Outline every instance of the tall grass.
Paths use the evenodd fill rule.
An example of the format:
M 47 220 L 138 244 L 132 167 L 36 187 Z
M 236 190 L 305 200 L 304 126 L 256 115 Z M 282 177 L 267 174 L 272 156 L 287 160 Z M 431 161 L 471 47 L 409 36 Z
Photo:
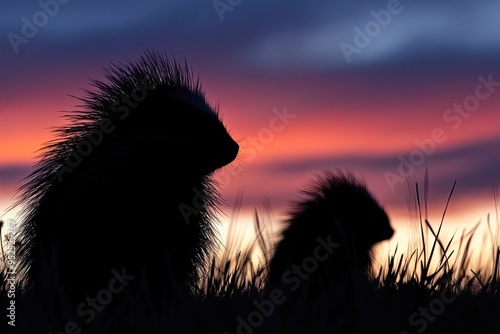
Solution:
M 374 327 L 374 333 L 419 333 L 423 331 L 430 333 L 442 333 L 446 332 L 463 333 L 474 331 L 481 333 L 480 328 L 484 328 L 484 333 L 500 333 L 500 323 L 497 319 L 500 312 L 500 247 L 499 240 L 500 222 L 496 213 L 496 220 L 492 222 L 489 214 L 486 222 L 489 233 L 483 237 L 483 245 L 487 238 L 491 249 L 473 250 L 471 246 L 477 234 L 480 223 L 475 224 L 472 228 L 454 234 L 448 239 L 444 239 L 442 235 L 446 221 L 446 215 L 455 190 L 456 182 L 452 185 L 440 220 L 435 225 L 430 222 L 428 215 L 429 181 L 426 172 L 423 189 L 418 183 L 413 184 L 408 177 L 409 196 L 408 201 L 410 211 L 417 225 L 418 236 L 403 253 L 397 245 L 384 264 L 372 268 L 372 289 L 374 300 L 372 314 L 361 320 L 379 322 L 379 327 Z M 266 264 L 272 255 L 274 238 L 268 232 L 274 229 L 270 210 L 267 206 L 265 210 L 255 212 L 255 221 L 256 241 L 241 249 L 241 235 L 234 229 L 235 221 L 231 221 L 228 242 L 219 260 L 213 259 L 210 275 L 202 283 L 204 293 L 222 293 L 227 298 L 233 293 L 241 298 L 242 291 L 246 297 L 257 298 L 265 298 Z M 444 315 L 439 317 L 431 315 L 434 319 L 419 327 L 414 324 L 417 318 L 409 319 L 413 314 L 430 305 L 437 307 L 439 298 L 444 291 L 455 299 L 451 305 L 444 303 L 445 307 Z M 271 317 L 265 321 L 272 322 L 294 321 L 292 316 L 283 318 Z M 253 253 L 267 254 L 261 261 L 256 263 Z M 330 333 L 330 328 L 322 328 L 318 332 Z M 321 319 L 309 319 L 312 325 Z M 239 197 L 236 209 L 241 205 Z M 234 320 L 232 328 L 237 328 Z
M 376 275 L 379 285 L 390 286 L 405 284 L 417 284 L 432 291 L 446 282 L 458 290 L 469 289 L 476 292 L 498 288 L 500 269 L 499 261 L 500 247 L 498 240 L 500 229 L 500 222 L 497 215 L 496 223 L 492 223 L 488 213 L 487 220 L 487 228 L 489 232 L 489 241 L 491 249 L 486 251 L 482 250 L 477 254 L 472 250 L 473 238 L 476 237 L 480 221 L 468 230 L 464 229 L 456 240 L 456 231 L 449 240 L 443 240 L 441 234 L 450 202 L 456 186 L 456 181 L 452 186 L 444 208 L 441 219 L 435 229 L 429 221 L 427 209 L 428 205 L 428 173 L 425 174 L 423 197 L 417 183 L 409 199 L 409 207 L 417 219 L 419 234 L 420 238 L 410 245 L 405 253 L 398 254 L 397 249 L 388 258 L 386 266 L 378 268 Z M 483 244 L 487 244 L 484 236 Z
M 446 215 L 455 190 L 455 183 L 451 188 L 440 220 L 434 223 L 428 219 L 429 181 L 426 173 L 423 187 L 408 180 L 410 195 L 408 202 L 415 219 L 418 238 L 403 252 L 396 246 L 383 265 L 372 268 L 372 278 L 368 291 L 371 302 L 363 307 L 364 313 L 354 320 L 365 325 L 346 329 L 342 333 L 500 333 L 500 247 L 499 242 L 500 222 L 496 211 L 494 220 L 488 215 L 486 225 L 488 233 L 482 237 L 483 244 L 489 244 L 491 248 L 478 250 L 472 248 L 473 238 L 478 237 L 479 223 L 446 239 L 442 236 L 446 220 Z M 234 206 L 226 243 L 220 245 L 220 252 L 212 258 L 207 268 L 202 268 L 203 275 L 192 296 L 182 296 L 159 309 L 146 308 L 147 300 L 135 299 L 133 292 L 126 292 L 124 296 L 109 306 L 104 316 L 87 329 L 88 333 L 313 333 L 332 333 L 333 326 L 347 316 L 342 311 L 346 301 L 335 296 L 336 290 L 329 290 L 325 286 L 325 295 L 309 301 L 308 305 L 294 305 L 294 300 L 287 300 L 283 305 L 274 305 L 271 314 L 263 316 L 263 323 L 248 329 L 241 326 L 242 321 L 248 321 L 250 315 L 257 310 L 255 305 L 269 299 L 271 294 L 266 285 L 267 264 L 272 256 L 276 226 L 271 208 L 268 202 L 254 211 L 254 232 L 257 238 L 249 243 L 244 243 L 243 233 L 238 228 L 239 213 L 242 205 L 242 195 L 239 195 Z M 57 333 L 72 315 L 62 318 L 62 314 L 53 314 L 53 310 L 42 310 L 46 317 L 59 319 L 57 328 L 52 329 Z M 24 314 L 18 322 L 40 321 L 39 311 L 33 306 L 33 312 Z M 4 311 L 8 302 L 4 284 L 0 290 L 0 305 Z M 2 333 L 12 329 L 5 325 L 5 315 L 0 326 Z M 0 278 L 5 278 L 5 270 L 1 269 Z M 24 303 L 22 295 L 15 303 Z

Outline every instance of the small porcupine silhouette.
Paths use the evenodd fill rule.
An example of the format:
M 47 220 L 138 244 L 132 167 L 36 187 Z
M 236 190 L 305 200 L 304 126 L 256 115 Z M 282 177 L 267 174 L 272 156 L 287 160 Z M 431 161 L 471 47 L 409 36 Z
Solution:
M 229 135 L 216 110 L 207 101 L 199 79 L 193 77 L 186 63 L 180 64 L 157 51 L 146 51 L 137 62 L 112 64 L 104 70 L 107 81 L 92 80 L 93 90 L 85 90 L 85 95 L 81 99 L 83 110 L 68 112 L 69 125 L 55 130 L 56 138 L 45 145 L 34 171 L 19 190 L 20 194 L 16 204 L 23 207 L 21 228 L 20 271 L 27 279 L 27 290 L 42 286 L 49 280 L 57 280 L 65 292 L 77 303 L 84 300 L 85 295 L 95 295 L 96 291 L 107 287 L 113 271 L 145 280 L 137 285 L 150 287 L 151 295 L 168 298 L 169 288 L 175 284 L 191 289 L 197 281 L 198 271 L 205 263 L 213 249 L 215 233 L 214 214 L 220 201 L 215 182 L 211 177 L 213 171 L 232 162 L 238 154 L 239 146 Z M 53 268 L 57 268 L 57 276 L 49 277 Z
M 355 178 L 353 174 L 337 171 L 337 173 L 327 172 L 317 176 L 316 180 L 302 193 L 306 197 L 296 204 L 278 243 L 268 269 L 268 277 L 271 285 L 279 285 L 283 280 L 283 275 L 289 272 L 293 265 L 301 265 L 304 259 L 320 255 L 328 258 L 318 271 L 327 270 L 335 277 L 339 278 L 353 269 L 366 274 L 372 262 L 372 248 L 376 243 L 390 238 L 393 234 L 387 214 L 368 190 L 363 182 Z
M 280 291 L 286 295 L 286 306 L 280 306 L 277 317 L 278 321 L 270 326 L 278 325 L 270 330 L 291 333 L 314 332 L 313 327 L 319 332 L 365 333 L 367 328 L 360 328 L 360 322 L 368 314 L 371 301 L 368 285 L 370 267 L 372 263 L 372 248 L 376 243 L 390 238 L 393 233 L 387 214 L 368 190 L 364 182 L 358 179 L 352 173 L 336 172 L 329 171 L 318 175 L 313 183 L 302 192 L 304 198 L 295 204 L 273 255 L 268 264 L 268 291 Z

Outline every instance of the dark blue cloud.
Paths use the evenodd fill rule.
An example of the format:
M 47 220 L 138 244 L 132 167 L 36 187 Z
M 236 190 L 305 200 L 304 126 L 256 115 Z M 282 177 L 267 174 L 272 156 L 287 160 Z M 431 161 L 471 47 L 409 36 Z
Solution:
M 248 67 L 265 71 L 280 69 L 287 71 L 350 70 L 361 67 L 410 62 L 424 67 L 437 61 L 443 64 L 464 61 L 470 65 L 476 57 L 480 59 L 500 54 L 498 36 L 500 24 L 495 15 L 499 12 L 500 6 L 496 1 L 473 2 L 464 0 L 454 1 L 400 1 L 400 10 L 360 53 L 353 55 L 352 63 L 347 63 L 339 46 L 343 42 L 354 44 L 355 26 L 364 29 L 367 23 L 374 20 L 371 11 L 379 12 L 388 8 L 388 1 L 329 2 L 314 3 L 301 1 L 246 1 L 224 13 L 222 22 L 211 1 L 202 2 L 170 1 L 112 1 L 102 2 L 95 1 L 71 1 L 61 7 L 26 45 L 20 45 L 20 53 L 14 54 L 7 37 L 2 44 L 2 61 L 39 63 L 45 53 L 59 60 L 85 58 L 99 53 L 108 58 L 135 56 L 143 48 L 154 47 L 216 66 L 235 66 L 243 70 Z M 22 17 L 32 18 L 42 8 L 34 3 L 27 5 L 8 3 L 3 5 L 9 14 L 3 25 L 2 33 L 14 32 L 21 35 Z
M 0 166 L 0 185 L 7 187 L 17 187 L 21 185 L 24 178 L 28 176 L 32 169 L 30 165 L 22 164 L 15 165 L 8 165 Z
M 358 54 L 353 55 L 351 63 L 347 62 L 339 47 L 342 42 L 354 44 L 355 27 L 364 28 L 373 18 L 369 12 L 386 10 L 388 1 L 327 2 L 285 1 L 243 1 L 231 11 L 224 12 L 222 22 L 211 1 L 202 2 L 174 1 L 72 1 L 60 6 L 58 10 L 27 44 L 19 44 L 19 52 L 15 53 L 6 34 L 13 32 L 22 36 L 23 16 L 32 21 L 34 15 L 42 10 L 38 3 L 3 2 L 0 9 L 9 14 L 3 22 L 1 32 L 5 37 L 0 45 L 0 61 L 2 68 L 0 100 L 8 101 L 20 91 L 37 91 L 52 87 L 63 74 L 85 69 L 84 77 L 74 77 L 75 86 L 82 87 L 93 77 L 102 77 L 102 67 L 114 62 L 137 58 L 138 53 L 148 48 L 155 48 L 179 59 L 187 59 L 197 72 L 210 73 L 231 80 L 278 80 L 284 77 L 287 83 L 300 82 L 301 78 L 315 80 L 329 76 L 333 81 L 343 78 L 344 86 L 336 87 L 337 95 L 349 97 L 366 83 L 374 88 L 363 90 L 366 96 L 375 101 L 383 88 L 396 94 L 405 94 L 417 86 L 421 89 L 430 86 L 446 87 L 449 74 L 475 77 L 480 73 L 500 73 L 500 45 L 497 37 L 500 32 L 500 21 L 495 18 L 499 5 L 496 1 L 473 2 L 465 0 L 451 1 L 401 1 L 402 11 Z M 65 91 L 60 94 L 79 94 L 79 91 Z M 43 96 L 52 92 L 38 92 Z
M 500 185 L 500 137 L 491 140 L 474 142 L 470 144 L 444 149 L 438 149 L 430 155 L 425 155 L 425 159 L 421 165 L 412 165 L 413 169 L 410 174 L 411 179 L 418 181 L 427 168 L 432 181 L 431 185 L 437 195 L 441 198 L 446 198 L 454 182 L 457 181 L 457 192 L 456 196 L 463 197 L 473 196 L 480 192 L 489 191 L 494 187 Z M 312 175 L 321 171 L 339 168 L 345 170 L 363 171 L 386 179 L 386 173 L 393 173 L 390 175 L 405 178 L 404 182 L 397 181 L 393 183 L 393 196 L 397 196 L 406 189 L 406 178 L 404 173 L 400 173 L 401 160 L 409 161 L 411 150 L 388 155 L 337 155 L 318 157 L 300 161 L 294 160 L 277 161 L 260 167 L 259 169 L 279 176 L 298 177 L 302 175 Z M 391 188 L 388 182 L 387 188 Z M 401 197 L 399 201 L 405 200 Z

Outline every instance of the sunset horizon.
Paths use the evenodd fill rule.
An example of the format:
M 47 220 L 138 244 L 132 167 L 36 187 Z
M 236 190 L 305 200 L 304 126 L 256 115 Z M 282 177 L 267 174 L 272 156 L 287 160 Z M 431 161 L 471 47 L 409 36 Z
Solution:
M 240 312 L 255 304 L 257 292 L 279 305 L 265 289 L 283 289 L 280 281 L 271 283 L 265 276 L 277 245 L 284 244 L 283 266 L 299 261 L 314 248 L 310 283 L 303 279 L 307 298 L 317 295 L 316 285 L 329 291 L 313 305 L 336 315 L 350 312 L 324 300 L 338 296 L 337 286 L 328 282 L 343 282 L 342 270 L 318 271 L 316 233 L 339 235 L 349 250 L 334 259 L 362 283 L 348 287 L 343 301 L 350 305 L 364 285 L 367 272 L 382 274 L 372 280 L 380 309 L 363 319 L 376 319 L 385 307 L 399 313 L 398 303 L 408 298 L 396 325 L 387 320 L 387 333 L 407 334 L 416 328 L 412 312 L 422 306 L 418 292 L 408 294 L 404 289 L 424 288 L 434 304 L 465 315 L 461 303 L 433 302 L 435 287 L 481 287 L 497 303 L 500 248 L 499 186 L 500 182 L 500 48 L 498 43 L 500 3 L 490 0 L 477 3 L 465 0 L 436 2 L 403 0 L 313 3 L 278 1 L 255 2 L 219 0 L 196 4 L 179 1 L 112 2 L 55 0 L 42 0 L 28 4 L 0 4 L 6 14 L 0 51 L 0 72 L 0 220 L 4 223 L 0 237 L 5 243 L 20 230 L 20 244 L 32 239 L 40 243 L 39 265 L 43 273 L 45 251 L 57 254 L 60 272 L 72 283 L 67 286 L 74 299 L 100 291 L 100 279 L 109 274 L 108 264 L 149 273 L 148 283 L 133 281 L 142 288 L 151 283 L 161 305 L 178 286 L 160 276 L 172 262 L 182 280 L 201 287 L 195 300 L 201 311 L 201 300 L 212 296 L 249 299 L 249 304 L 236 309 L 224 333 L 257 330 Z M 325 173 L 331 173 L 330 186 L 351 199 L 310 186 Z M 270 328 L 295 328 L 293 321 L 282 326 L 279 321 L 294 317 L 276 307 L 278 317 L 270 317 Z M 367 189 L 350 180 L 344 189 L 336 183 L 343 173 L 352 173 Z M 307 192 L 316 194 L 316 202 L 299 205 L 306 213 L 294 211 Z M 292 293 L 292 311 L 300 313 L 302 295 Z M 377 236 L 388 220 L 394 233 Z M 63 251 L 48 250 L 52 237 Z M 447 318 L 442 316 L 433 329 L 440 331 Z M 133 247 L 148 247 L 140 259 Z M 0 278 L 7 278 L 6 267 L 0 266 Z M 78 244 L 77 235 L 85 235 L 87 243 Z M 167 234 L 154 227 L 166 223 Z M 293 231 L 291 221 L 305 225 Z M 88 280 L 94 292 L 83 290 Z M 36 227 L 23 231 L 23 222 Z M 401 294 L 390 300 L 392 289 Z M 311 306 L 311 324 L 317 320 Z M 259 240 L 257 228 L 261 228 L 264 238 Z M 302 215 L 317 224 L 306 224 Z M 174 240 L 184 247 L 173 249 Z M 0 299 L 2 307 L 11 301 Z M 358 326 L 351 333 L 364 332 Z

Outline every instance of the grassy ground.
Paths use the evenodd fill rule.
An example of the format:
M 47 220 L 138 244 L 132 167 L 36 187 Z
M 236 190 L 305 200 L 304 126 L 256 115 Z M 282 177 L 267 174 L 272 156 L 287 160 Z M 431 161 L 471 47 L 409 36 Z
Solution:
M 384 266 L 372 269 L 371 279 L 367 282 L 340 282 L 314 288 L 312 294 L 293 294 L 282 289 L 268 289 L 266 285 L 266 262 L 272 254 L 271 235 L 272 220 L 269 206 L 255 213 L 255 228 L 258 236 L 254 243 L 241 250 L 241 239 L 236 230 L 232 230 L 222 253 L 202 271 L 199 287 L 189 296 L 179 293 L 167 304 L 152 307 L 146 287 L 140 285 L 140 277 L 131 279 L 132 284 L 110 294 L 103 293 L 94 305 L 88 303 L 76 310 L 73 302 L 60 292 L 41 296 L 23 296 L 17 289 L 15 298 L 9 298 L 9 285 L 0 292 L 1 316 L 0 333 L 240 333 L 468 333 L 500 333 L 500 248 L 498 242 L 500 222 L 487 221 L 491 239 L 491 248 L 480 250 L 491 266 L 477 268 L 472 260 L 475 255 L 470 246 L 478 226 L 448 240 L 442 240 L 440 233 L 446 217 L 446 207 L 441 222 L 429 222 L 426 218 L 426 199 L 415 187 L 412 199 L 420 228 L 420 240 L 403 252 L 397 249 L 389 255 Z M 15 301 L 15 327 L 8 324 L 7 309 Z M 255 262 L 254 253 L 260 253 L 262 262 Z M 8 277 L 6 267 L 1 274 L 4 280 Z M 300 284 L 307 285 L 307 278 L 301 279 Z

